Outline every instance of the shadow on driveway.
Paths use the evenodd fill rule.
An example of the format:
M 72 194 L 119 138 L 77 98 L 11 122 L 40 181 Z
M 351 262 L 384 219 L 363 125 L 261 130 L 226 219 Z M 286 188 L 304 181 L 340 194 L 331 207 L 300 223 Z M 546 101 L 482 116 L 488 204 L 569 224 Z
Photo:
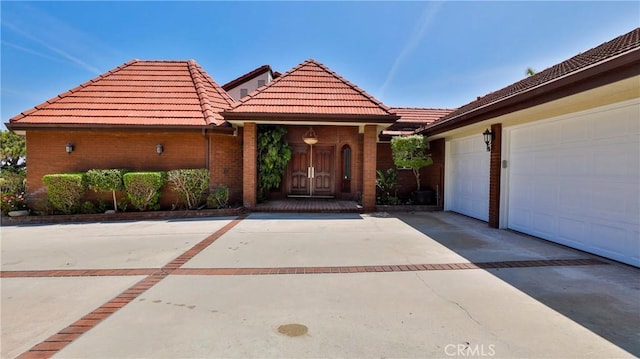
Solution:
M 640 339 L 638 329 L 640 325 L 640 269 L 612 261 L 601 259 L 608 264 L 603 265 L 538 267 L 491 269 L 487 271 L 493 275 L 625 350 L 636 356 L 640 356 Z M 397 214 L 399 219 L 461 256 L 474 263 L 525 260 L 600 258 L 596 256 L 540 239 L 512 231 L 489 228 L 485 222 L 449 212 Z

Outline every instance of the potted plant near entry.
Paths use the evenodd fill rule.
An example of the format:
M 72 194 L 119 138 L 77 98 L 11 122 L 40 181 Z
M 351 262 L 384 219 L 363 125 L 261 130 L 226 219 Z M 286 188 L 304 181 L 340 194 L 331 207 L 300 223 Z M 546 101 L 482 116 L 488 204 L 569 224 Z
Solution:
M 420 179 L 420 169 L 434 163 L 428 150 L 428 143 L 426 138 L 422 135 L 410 135 L 408 136 L 400 136 L 392 138 L 391 143 L 392 154 L 395 165 L 400 168 L 411 168 L 416 178 L 417 190 L 411 193 L 412 202 L 416 204 L 431 204 L 435 196 L 433 190 L 421 190 Z

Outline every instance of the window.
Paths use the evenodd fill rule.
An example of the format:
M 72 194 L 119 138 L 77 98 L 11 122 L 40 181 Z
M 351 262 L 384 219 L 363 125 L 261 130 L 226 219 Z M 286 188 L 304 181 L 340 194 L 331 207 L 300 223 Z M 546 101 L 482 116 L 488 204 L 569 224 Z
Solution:
M 350 182 L 351 178 L 351 150 L 348 144 L 342 147 L 342 155 L 341 153 L 342 161 L 342 179 L 341 192 L 351 192 Z
M 261 87 L 265 85 L 265 80 L 258 80 L 258 87 Z
M 246 88 L 242 88 L 240 91 L 240 97 L 242 98 L 248 95 L 248 90 Z

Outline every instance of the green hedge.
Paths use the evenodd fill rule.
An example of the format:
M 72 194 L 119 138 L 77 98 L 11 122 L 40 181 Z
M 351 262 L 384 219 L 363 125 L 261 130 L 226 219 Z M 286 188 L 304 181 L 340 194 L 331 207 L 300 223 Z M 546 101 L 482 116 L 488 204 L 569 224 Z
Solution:
M 166 172 L 130 172 L 123 175 L 124 185 L 129 201 L 134 207 L 140 211 L 153 210 L 159 209 L 160 190 L 164 184 L 166 176 Z
M 55 209 L 65 214 L 71 214 L 79 212 L 81 205 L 81 199 L 85 189 L 84 175 L 81 173 L 69 173 L 67 174 L 50 174 L 43 176 L 43 182 L 47 189 L 48 200 Z
M 192 209 L 198 207 L 203 201 L 208 190 L 209 184 L 209 171 L 206 169 L 179 169 L 177 170 L 172 170 L 167 173 L 167 181 L 170 185 L 171 189 L 177 192 L 180 199 L 184 201 L 188 209 Z
M 229 197 L 229 188 L 225 185 L 220 185 L 215 187 L 213 191 L 207 197 L 207 207 L 219 209 L 228 207 Z

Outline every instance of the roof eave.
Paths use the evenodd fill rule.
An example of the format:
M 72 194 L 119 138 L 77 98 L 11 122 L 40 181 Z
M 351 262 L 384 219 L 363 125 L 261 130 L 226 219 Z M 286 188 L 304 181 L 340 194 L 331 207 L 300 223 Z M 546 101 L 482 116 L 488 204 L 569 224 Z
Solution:
M 86 130 L 145 130 L 175 130 L 198 131 L 205 130 L 211 132 L 216 132 L 231 133 L 235 130 L 227 123 L 221 126 L 211 125 L 134 125 L 112 124 L 66 124 L 44 123 L 29 123 L 9 122 L 4 124 L 9 130 L 16 131 L 41 130 L 81 129 Z
M 635 76 L 640 75 L 640 47 L 626 53 L 572 73 L 565 76 L 540 85 L 536 87 L 478 108 L 449 119 L 419 128 L 415 132 L 431 136 L 513 112 L 545 103 Z
M 395 115 L 371 115 L 349 114 L 315 114 L 293 113 L 258 113 L 236 112 L 221 112 L 226 121 L 235 122 L 245 120 L 259 122 L 268 122 L 274 120 L 298 121 L 302 122 L 306 120 L 329 120 L 333 122 L 361 122 L 381 124 L 393 124 L 400 117 Z

